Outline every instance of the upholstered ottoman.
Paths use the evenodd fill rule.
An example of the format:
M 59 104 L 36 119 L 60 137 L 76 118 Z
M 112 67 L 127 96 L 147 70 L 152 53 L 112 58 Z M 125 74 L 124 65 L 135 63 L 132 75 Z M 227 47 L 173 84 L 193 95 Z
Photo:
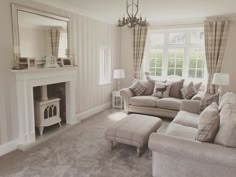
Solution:
M 162 122 L 162 120 L 156 117 L 144 115 L 132 114 L 126 117 L 112 126 L 108 128 L 105 132 L 105 138 L 111 142 L 111 149 L 112 151 L 114 145 L 116 142 L 134 146 L 137 147 L 137 155 L 139 158 L 141 148 L 148 144 L 149 135 L 153 132 L 154 132 L 161 126 Z

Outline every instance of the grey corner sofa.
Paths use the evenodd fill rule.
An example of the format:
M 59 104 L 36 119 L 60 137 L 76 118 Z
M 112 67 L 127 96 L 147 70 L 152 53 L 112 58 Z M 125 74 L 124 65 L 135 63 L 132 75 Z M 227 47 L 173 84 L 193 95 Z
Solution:
M 198 101 L 182 101 L 180 111 L 174 119 L 169 125 L 165 134 L 155 133 L 151 134 L 148 145 L 150 150 L 152 151 L 152 171 L 153 177 L 236 177 L 236 148 L 231 147 L 230 143 L 236 144 L 236 105 L 231 104 L 232 98 L 227 98 L 224 102 L 225 107 L 220 112 L 220 127 L 216 136 L 214 144 L 196 141 L 195 139 L 198 129 L 199 110 L 200 102 Z M 231 99 L 231 101 L 227 101 L 227 99 Z M 235 95 L 234 97 L 234 103 L 235 101 Z

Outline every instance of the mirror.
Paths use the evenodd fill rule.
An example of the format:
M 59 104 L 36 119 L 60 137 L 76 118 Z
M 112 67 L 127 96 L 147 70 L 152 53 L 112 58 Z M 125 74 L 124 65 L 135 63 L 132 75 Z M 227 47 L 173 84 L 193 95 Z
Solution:
M 63 66 L 63 60 L 69 60 L 72 64 L 72 59 L 69 52 L 69 19 L 62 17 L 42 12 L 28 8 L 13 4 L 12 9 L 13 7 L 13 22 L 14 40 L 14 44 L 15 64 L 21 69 L 40 68 L 45 67 L 49 68 Z

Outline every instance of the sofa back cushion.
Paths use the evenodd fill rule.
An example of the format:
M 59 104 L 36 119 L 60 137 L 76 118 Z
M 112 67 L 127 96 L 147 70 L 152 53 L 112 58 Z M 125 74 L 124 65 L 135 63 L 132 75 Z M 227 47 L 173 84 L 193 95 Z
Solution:
M 169 95 L 171 97 L 177 98 L 181 99 L 182 97 L 181 89 L 183 88 L 184 83 L 184 79 L 174 82 L 170 82 L 171 84 Z
M 198 128 L 198 133 L 196 137 L 196 140 L 203 142 L 213 142 L 217 133 L 217 132 L 219 128 L 220 118 L 218 109 L 218 105 L 215 103 L 213 103 L 209 106 L 200 114 Z
M 236 104 L 236 95 L 235 94 L 231 92 L 228 92 L 222 96 L 219 106 L 219 109 L 222 110 L 225 105 L 230 104 Z
M 155 81 L 150 79 L 146 80 L 139 81 L 144 85 L 145 85 L 146 89 L 145 90 L 142 94 L 142 95 L 149 96 L 153 94 L 154 87 L 155 85 Z
M 226 146 L 236 148 L 236 105 L 230 104 L 226 104 L 222 109 L 220 113 L 220 127 L 215 139 L 215 143 Z

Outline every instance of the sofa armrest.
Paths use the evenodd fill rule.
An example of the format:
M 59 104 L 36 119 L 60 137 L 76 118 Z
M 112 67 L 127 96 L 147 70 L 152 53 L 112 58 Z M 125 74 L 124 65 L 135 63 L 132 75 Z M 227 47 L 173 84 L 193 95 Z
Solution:
M 134 96 L 133 92 L 128 88 L 125 88 L 120 91 L 120 95 L 123 97 L 124 101 L 124 109 L 127 113 L 129 110 L 129 99 Z
M 189 112 L 192 113 L 199 114 L 200 112 L 200 101 L 196 100 L 183 100 L 181 104 L 180 110 L 183 111 Z
M 150 135 L 148 147 L 151 150 L 158 153 L 165 154 L 169 156 L 173 156 L 173 158 L 178 157 L 184 158 L 191 159 L 200 163 L 205 163 L 216 164 L 231 167 L 236 168 L 236 149 L 223 146 L 215 144 L 205 143 L 199 142 L 199 141 L 183 139 L 176 137 L 158 134 L 159 133 L 154 133 Z

